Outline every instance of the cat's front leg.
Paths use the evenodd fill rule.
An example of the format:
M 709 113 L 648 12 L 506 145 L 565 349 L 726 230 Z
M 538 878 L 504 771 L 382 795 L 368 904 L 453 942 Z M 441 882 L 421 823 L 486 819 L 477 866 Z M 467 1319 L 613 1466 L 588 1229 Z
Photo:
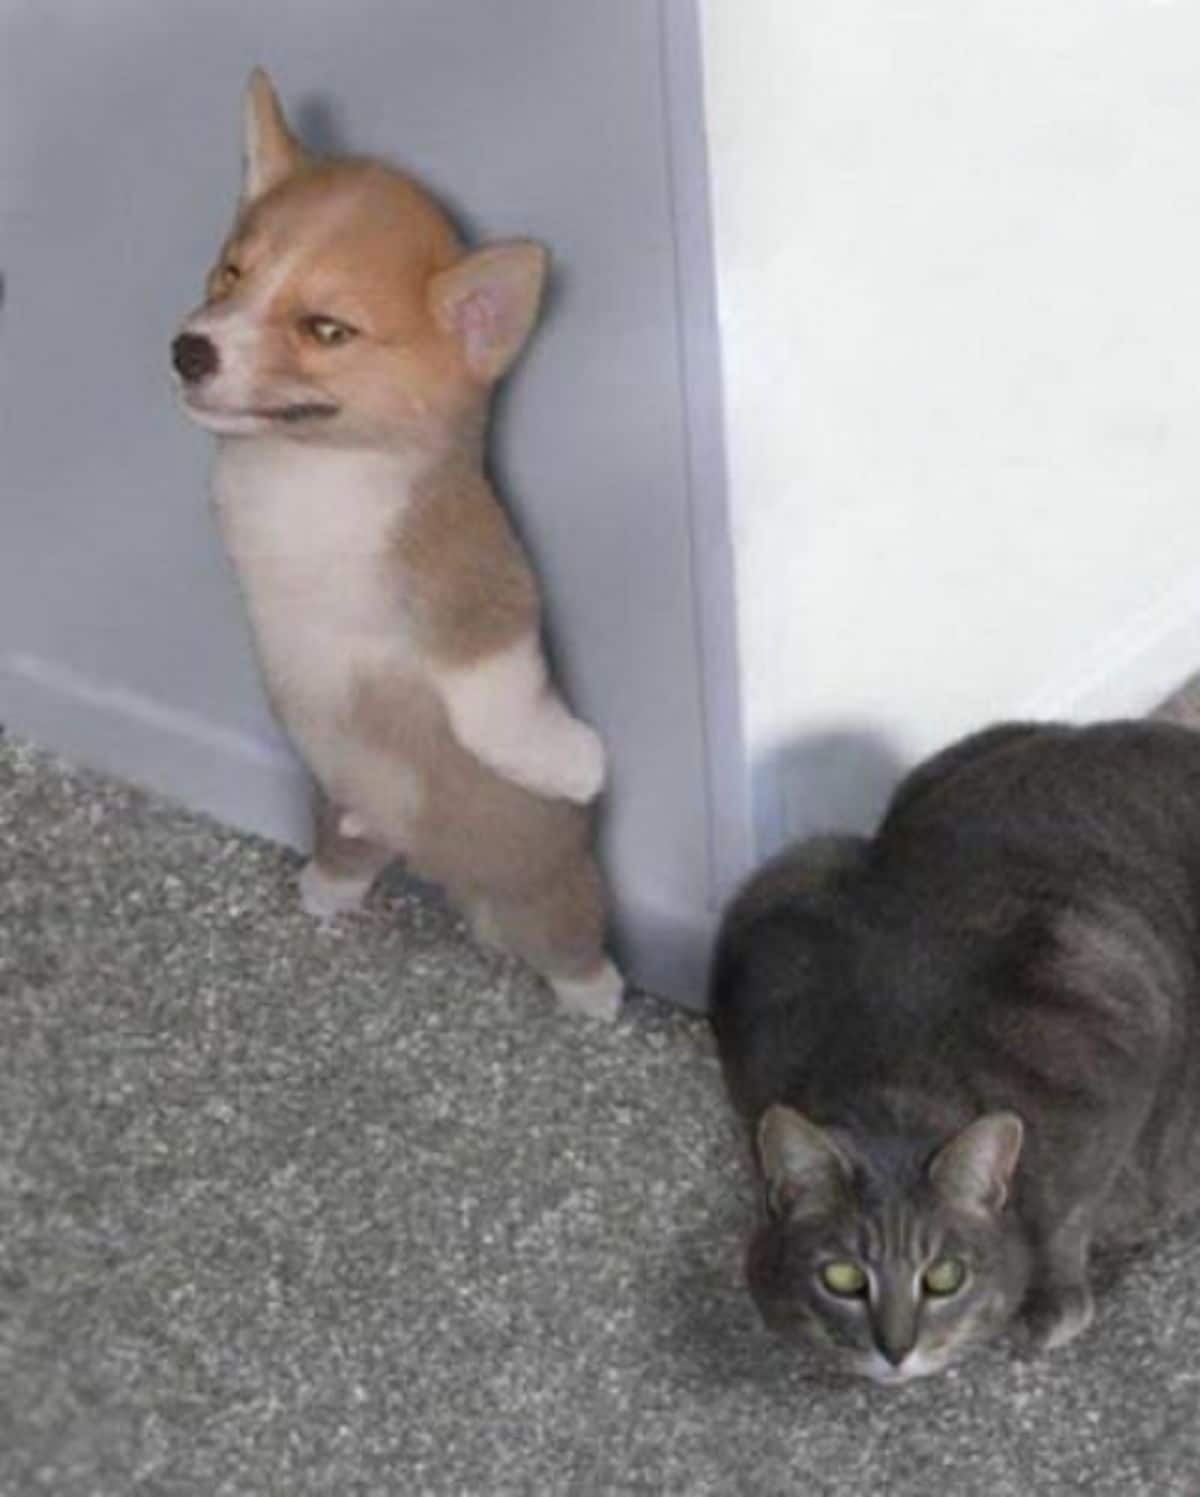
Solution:
M 1092 1231 L 1091 1217 L 1076 1212 L 1043 1235 L 1037 1245 L 1033 1278 L 1021 1311 L 1023 1337 L 1029 1350 L 1035 1353 L 1053 1350 L 1073 1340 L 1087 1329 L 1095 1315 L 1094 1299 L 1088 1281 L 1088 1262 Z
M 1085 1331 L 1094 1319 L 1094 1298 L 1086 1281 L 1074 1284 L 1056 1284 L 1035 1287 L 1028 1296 L 1021 1312 L 1026 1342 L 1032 1352 L 1050 1351 L 1067 1344 Z

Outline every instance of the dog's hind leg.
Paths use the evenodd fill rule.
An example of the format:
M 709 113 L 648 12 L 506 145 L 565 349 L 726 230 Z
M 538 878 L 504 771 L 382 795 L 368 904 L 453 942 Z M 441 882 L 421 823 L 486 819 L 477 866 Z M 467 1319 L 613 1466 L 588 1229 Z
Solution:
M 376 878 L 396 855 L 382 844 L 371 840 L 357 819 L 318 794 L 315 808 L 313 853 L 301 873 L 299 883 L 301 902 L 306 912 L 320 919 L 328 919 L 359 906 Z
M 524 899 L 478 896 L 468 902 L 469 918 L 477 936 L 525 960 L 545 978 L 566 1010 L 590 1017 L 611 1020 L 619 1013 L 625 982 L 604 949 L 605 916 L 603 890 L 599 872 L 590 854 L 583 853 L 572 866 L 560 871 L 553 883 Z

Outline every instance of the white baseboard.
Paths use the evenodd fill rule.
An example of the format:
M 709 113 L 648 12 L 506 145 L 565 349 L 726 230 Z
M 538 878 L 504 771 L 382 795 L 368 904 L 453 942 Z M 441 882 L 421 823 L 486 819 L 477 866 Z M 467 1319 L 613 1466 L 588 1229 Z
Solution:
M 189 810 L 205 814 L 222 823 L 299 849 L 306 846 L 310 835 L 308 778 L 300 764 L 285 748 L 214 724 L 117 684 L 96 681 L 60 665 L 26 654 L 0 659 L 0 722 L 6 729 L 81 766 L 151 791 Z M 637 986 L 693 1009 L 703 1007 L 711 922 L 703 912 L 660 911 L 621 897 L 618 891 L 613 901 L 619 960 Z
M 1173 591 L 1109 636 L 1072 671 L 1034 696 L 1016 716 L 1077 721 L 1144 715 L 1200 670 L 1200 575 Z
M 209 723 L 196 715 L 162 703 L 119 684 L 95 681 L 60 664 L 20 653 L 0 660 L 0 724 L 80 765 L 151 790 L 176 803 L 225 823 L 295 847 L 305 846 L 309 836 L 308 783 L 304 770 L 285 748 Z

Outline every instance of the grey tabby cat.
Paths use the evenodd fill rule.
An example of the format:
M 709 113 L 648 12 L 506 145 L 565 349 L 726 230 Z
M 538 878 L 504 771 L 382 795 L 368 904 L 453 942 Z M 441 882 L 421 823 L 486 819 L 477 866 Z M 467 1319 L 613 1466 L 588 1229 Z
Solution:
M 759 872 L 729 908 L 718 942 L 710 988 L 713 1020 L 729 1089 L 753 1130 L 766 1210 L 747 1257 L 750 1288 L 766 1322 L 811 1344 L 836 1368 L 891 1383 L 935 1372 L 1018 1319 L 1035 1348 L 1058 1347 L 1086 1329 L 1094 1312 L 1087 1271 L 1092 1246 L 1134 1240 L 1168 1214 L 1200 1203 L 1200 735 L 1164 723 L 1117 723 L 1085 728 L 1013 725 L 986 730 L 931 759 L 901 784 L 875 837 L 802 844 Z

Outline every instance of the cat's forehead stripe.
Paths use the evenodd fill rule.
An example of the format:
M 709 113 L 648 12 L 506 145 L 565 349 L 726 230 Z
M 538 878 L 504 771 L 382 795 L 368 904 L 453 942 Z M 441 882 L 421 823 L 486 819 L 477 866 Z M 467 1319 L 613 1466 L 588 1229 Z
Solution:
M 913 1263 L 921 1263 L 934 1254 L 940 1235 L 935 1224 L 909 1201 L 899 1199 L 887 1203 L 878 1212 L 864 1213 L 858 1218 L 853 1243 L 856 1252 L 865 1261 L 878 1263 L 888 1260 Z

